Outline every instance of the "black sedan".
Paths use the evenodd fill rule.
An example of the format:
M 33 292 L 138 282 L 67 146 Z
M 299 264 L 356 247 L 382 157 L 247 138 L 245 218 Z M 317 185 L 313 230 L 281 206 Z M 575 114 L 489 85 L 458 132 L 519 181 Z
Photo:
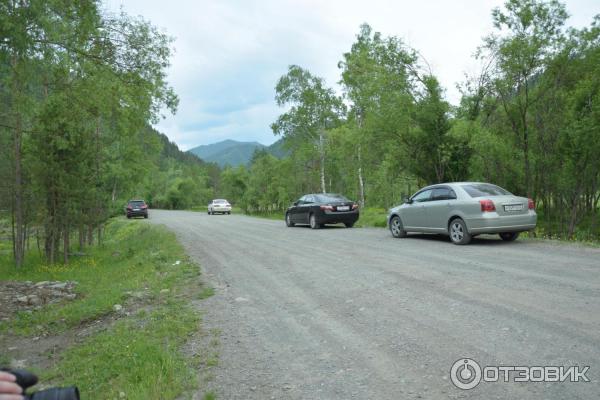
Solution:
M 285 216 L 286 226 L 291 227 L 297 224 L 309 224 L 312 229 L 317 229 L 326 224 L 344 223 L 346 227 L 351 228 L 359 217 L 359 207 L 356 203 L 339 194 L 334 194 L 324 193 L 322 194 L 308 194 L 303 196 L 290 207 L 287 210 Z

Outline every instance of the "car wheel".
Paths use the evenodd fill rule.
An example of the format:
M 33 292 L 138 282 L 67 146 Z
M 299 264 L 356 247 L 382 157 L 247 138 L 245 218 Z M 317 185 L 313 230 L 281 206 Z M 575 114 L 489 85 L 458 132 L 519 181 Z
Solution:
M 289 213 L 286 213 L 285 218 L 286 226 L 289 227 L 293 227 L 296 225 L 291 221 L 291 217 Z
M 472 237 L 469 233 L 467 229 L 466 225 L 462 219 L 458 218 L 452 220 L 450 224 L 449 231 L 450 238 L 453 243 L 459 245 L 464 245 L 470 242 Z
M 516 240 L 518 238 L 519 234 L 518 232 L 505 232 L 499 234 L 500 238 L 504 241 L 508 241 L 508 242 Z
M 231 211 L 230 211 L 226 213 L 229 215 L 231 215 Z
M 321 228 L 321 225 L 317 223 L 316 217 L 315 214 L 311 214 L 309 218 L 309 222 L 311 229 L 317 229 Z
M 145 217 L 143 218 L 148 219 L 148 215 L 147 214 L 143 216 Z
M 127 219 L 131 219 L 131 216 L 129 215 L 127 215 Z
M 354 222 L 350 222 L 352 223 L 345 223 L 343 224 L 347 227 L 345 228 L 352 228 L 354 226 Z
M 390 230 L 392 234 L 393 237 L 398 238 L 403 238 L 407 237 L 407 232 L 403 229 L 403 225 L 401 220 L 399 216 L 394 216 L 390 221 Z

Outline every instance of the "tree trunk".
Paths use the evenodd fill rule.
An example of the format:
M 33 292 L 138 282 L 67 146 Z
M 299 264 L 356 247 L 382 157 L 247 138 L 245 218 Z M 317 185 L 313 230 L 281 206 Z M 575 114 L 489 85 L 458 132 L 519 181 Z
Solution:
M 357 148 L 358 164 L 358 172 L 359 186 L 360 206 L 361 208 L 365 206 L 365 198 L 364 183 L 362 171 L 362 162 L 361 145 L 359 144 Z
M 111 195 L 111 199 L 113 203 L 115 202 L 117 194 L 117 184 L 116 179 L 113 184 L 112 192 Z
M 526 126 L 524 129 L 524 145 L 523 149 L 524 153 L 525 173 L 525 179 L 526 193 L 528 198 L 532 198 L 531 181 L 531 175 L 530 166 L 529 153 L 528 132 Z
M 568 231 L 567 235 L 569 239 L 572 239 L 577 220 L 579 200 L 581 195 L 582 189 L 582 185 L 578 183 L 578 188 L 572 200 L 571 207 L 571 211 L 569 220 Z
M 13 210 L 14 226 L 13 244 L 15 265 L 18 268 L 22 266 L 24 259 L 24 216 L 23 193 L 22 162 L 22 117 L 19 104 L 20 100 L 15 98 L 20 95 L 20 87 L 17 74 L 18 61 L 16 56 L 12 57 L 12 65 L 14 73 L 13 92 L 13 96 L 12 100 L 17 108 L 15 115 L 15 126 L 13 130 L 14 158 L 14 178 L 13 201 Z
M 69 227 L 67 223 L 65 223 L 63 231 L 63 261 L 65 265 L 68 264 L 69 258 L 69 252 L 70 246 L 69 237 L 70 231 Z
M 320 131 L 319 136 L 319 144 L 320 166 L 320 173 L 321 189 L 323 193 L 326 193 L 325 176 L 325 157 L 324 138 L 323 131 Z
M 93 232 L 94 228 L 92 224 L 90 224 L 88 225 L 87 242 L 89 246 L 93 245 Z
M 79 251 L 83 252 L 85 245 L 85 230 L 84 225 L 80 225 L 79 228 L 78 232 L 79 234 Z

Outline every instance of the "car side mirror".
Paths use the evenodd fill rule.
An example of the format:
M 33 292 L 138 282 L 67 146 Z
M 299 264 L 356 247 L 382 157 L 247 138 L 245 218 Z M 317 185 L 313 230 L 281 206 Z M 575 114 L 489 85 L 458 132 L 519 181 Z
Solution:
M 412 201 L 409 197 L 405 197 L 404 202 L 407 204 L 411 204 L 413 203 L 413 199 Z
M 293 203 L 293 206 L 298 206 L 299 202 L 297 201 Z

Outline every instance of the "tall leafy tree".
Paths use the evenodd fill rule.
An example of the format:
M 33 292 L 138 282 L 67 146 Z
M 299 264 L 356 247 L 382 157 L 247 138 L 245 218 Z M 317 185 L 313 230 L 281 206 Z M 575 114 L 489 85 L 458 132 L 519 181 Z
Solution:
M 410 115 L 413 103 L 411 72 L 415 67 L 416 53 L 405 45 L 402 41 L 395 37 L 384 38 L 379 32 L 374 32 L 368 24 L 362 24 L 350 51 L 343 55 L 343 59 L 338 65 L 341 70 L 341 82 L 347 97 L 351 101 L 350 120 L 357 128 L 350 131 L 356 144 L 355 155 L 357 174 L 359 185 L 360 204 L 365 205 L 365 178 L 364 170 L 367 165 L 369 170 L 376 167 L 381 158 L 374 152 L 376 146 L 385 146 L 376 152 L 395 147 L 389 136 L 396 136 L 405 131 L 410 123 Z
M 504 8 L 495 8 L 492 14 L 493 22 L 498 32 L 487 37 L 480 53 L 493 59 L 493 67 L 489 71 L 489 82 L 500 103 L 510 127 L 522 152 L 525 178 L 524 186 L 528 196 L 532 196 L 532 175 L 530 155 L 530 144 L 531 108 L 539 96 L 539 92 L 534 89 L 536 78 L 540 76 L 556 53 L 563 38 L 562 28 L 568 16 L 564 6 L 556 0 L 547 1 L 533 0 L 510 0 L 505 3 Z
M 279 106 L 290 106 L 289 110 L 280 116 L 271 126 L 274 133 L 289 138 L 311 142 L 315 145 L 319 158 L 321 191 L 326 193 L 326 183 L 325 168 L 327 131 L 337 126 L 340 122 L 345 110 L 342 100 L 334 93 L 333 89 L 326 87 L 323 79 L 313 75 L 308 71 L 298 66 L 293 65 L 288 68 L 287 74 L 281 77 L 276 86 L 276 101 Z

